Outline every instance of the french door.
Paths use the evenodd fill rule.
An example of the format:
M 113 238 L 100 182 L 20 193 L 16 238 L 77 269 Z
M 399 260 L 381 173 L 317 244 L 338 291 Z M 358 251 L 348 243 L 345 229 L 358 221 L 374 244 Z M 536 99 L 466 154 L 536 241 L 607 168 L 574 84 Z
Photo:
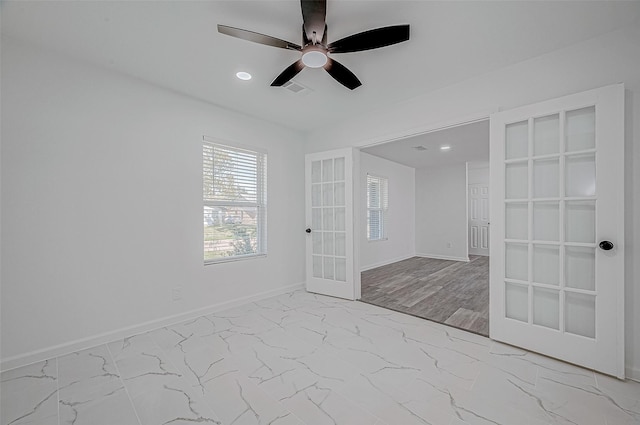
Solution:
M 354 182 L 354 152 L 351 148 L 306 155 L 305 171 L 307 240 L 306 241 L 306 289 L 311 292 L 353 300 L 359 297 L 359 273 L 355 273 L 354 236 L 354 198 L 353 194 Z
M 491 199 L 490 318 L 490 337 L 495 339 L 618 377 L 624 378 L 624 173 L 624 86 L 619 84 L 494 114 L 491 118 L 491 160 L 490 195 Z

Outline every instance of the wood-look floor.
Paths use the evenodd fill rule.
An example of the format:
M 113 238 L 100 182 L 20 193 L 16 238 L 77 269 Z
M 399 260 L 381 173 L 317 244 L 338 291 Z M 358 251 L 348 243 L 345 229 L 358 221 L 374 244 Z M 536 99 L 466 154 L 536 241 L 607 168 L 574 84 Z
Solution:
M 487 336 L 489 329 L 488 315 L 489 307 L 489 257 L 479 256 L 470 256 L 470 262 L 465 262 L 415 257 L 388 265 L 362 272 L 362 296 L 361 301 L 456 327 Z

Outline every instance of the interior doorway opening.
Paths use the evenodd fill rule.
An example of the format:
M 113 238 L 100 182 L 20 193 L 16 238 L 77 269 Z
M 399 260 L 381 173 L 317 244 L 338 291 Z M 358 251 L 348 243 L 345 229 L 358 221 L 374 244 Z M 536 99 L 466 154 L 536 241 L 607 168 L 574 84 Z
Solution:
M 360 162 L 360 207 L 361 226 L 360 233 L 361 301 L 413 315 L 487 336 L 489 332 L 489 193 L 489 120 L 484 119 L 361 149 Z M 370 214 L 378 207 L 375 188 L 367 183 L 373 180 L 369 176 L 385 179 L 387 188 L 384 210 L 381 214 Z M 372 234 L 380 237 L 379 228 L 384 228 L 384 237 L 370 238 Z

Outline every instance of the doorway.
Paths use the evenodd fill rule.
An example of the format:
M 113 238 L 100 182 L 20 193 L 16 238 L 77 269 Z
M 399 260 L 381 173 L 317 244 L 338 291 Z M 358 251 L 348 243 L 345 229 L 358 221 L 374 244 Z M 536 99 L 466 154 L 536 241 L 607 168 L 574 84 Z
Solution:
M 624 378 L 624 172 L 624 85 L 616 84 L 491 114 L 491 166 L 490 178 L 492 219 L 495 223 L 490 232 L 490 338 L 618 377 Z M 388 218 L 381 227 L 390 231 L 374 242 L 398 241 L 413 242 L 414 252 L 403 259 L 419 257 L 470 262 L 467 234 L 463 239 L 467 257 L 461 260 L 451 255 L 460 253 L 459 239 L 450 236 L 446 231 L 459 212 L 446 199 L 458 199 L 457 192 L 449 189 L 458 179 L 419 179 L 419 169 L 413 168 L 413 181 L 406 184 L 414 190 L 413 207 L 396 209 L 414 219 L 402 221 L 394 219 L 394 189 L 389 178 L 388 203 L 379 209 L 378 219 Z M 413 238 L 392 238 L 393 221 L 401 228 L 413 230 Z M 435 165 L 427 174 L 446 169 L 446 156 L 431 158 Z M 353 299 L 361 299 L 360 273 L 354 273 Z M 451 249 L 443 255 L 436 252 L 427 256 L 419 249 L 430 246 Z M 425 239 L 419 232 L 424 224 L 437 229 Z M 354 235 L 366 234 L 367 221 L 360 230 L 356 213 Z M 333 183 L 323 183 L 321 194 L 334 194 Z M 359 156 L 355 154 L 352 166 L 360 178 Z M 321 293 L 331 294 L 330 282 L 321 282 Z M 430 150 L 425 144 L 407 146 L 418 152 Z M 359 271 L 360 255 L 349 256 L 355 264 L 353 271 Z M 361 153 L 364 161 L 377 155 L 372 151 Z M 309 198 L 314 187 L 311 179 L 306 179 Z M 360 254 L 359 240 L 354 240 L 354 254 Z M 388 265 L 392 262 L 366 267 L 367 261 L 363 271 Z M 451 152 L 451 145 L 440 145 L 440 151 Z M 385 158 L 387 164 L 403 165 Z M 399 152 L 407 157 L 406 147 Z M 307 248 L 307 258 L 314 253 Z M 368 193 L 355 188 L 355 193 Z M 307 166 L 307 176 L 313 175 Z M 410 144 L 417 139 L 407 138 Z M 353 198 L 356 207 L 360 200 Z
M 361 149 L 360 159 L 361 223 L 360 249 L 362 301 L 488 336 L 489 324 L 488 190 L 489 180 L 489 123 L 486 119 Z M 372 223 L 370 211 L 375 188 L 368 185 L 369 176 L 383 176 L 388 189 L 383 217 L 384 238 L 371 239 L 369 228 L 374 225 L 379 226 L 379 219 Z M 485 251 L 474 249 L 470 231 L 477 231 L 479 246 L 487 246 Z M 477 205 L 474 211 L 470 195 L 472 188 L 482 186 L 486 188 L 477 190 Z M 486 233 L 483 245 L 481 224 L 483 217 Z

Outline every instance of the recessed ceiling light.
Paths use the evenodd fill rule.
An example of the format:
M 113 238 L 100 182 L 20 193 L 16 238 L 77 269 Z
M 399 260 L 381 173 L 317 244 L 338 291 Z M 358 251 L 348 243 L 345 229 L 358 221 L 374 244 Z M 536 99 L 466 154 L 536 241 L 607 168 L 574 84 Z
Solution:
M 447 145 L 442 145 L 444 146 L 440 146 L 440 150 L 446 151 L 451 149 L 451 146 Z
M 236 73 L 236 77 L 242 80 L 249 80 L 252 78 L 251 74 L 250 74 L 246 72 L 242 71 Z

